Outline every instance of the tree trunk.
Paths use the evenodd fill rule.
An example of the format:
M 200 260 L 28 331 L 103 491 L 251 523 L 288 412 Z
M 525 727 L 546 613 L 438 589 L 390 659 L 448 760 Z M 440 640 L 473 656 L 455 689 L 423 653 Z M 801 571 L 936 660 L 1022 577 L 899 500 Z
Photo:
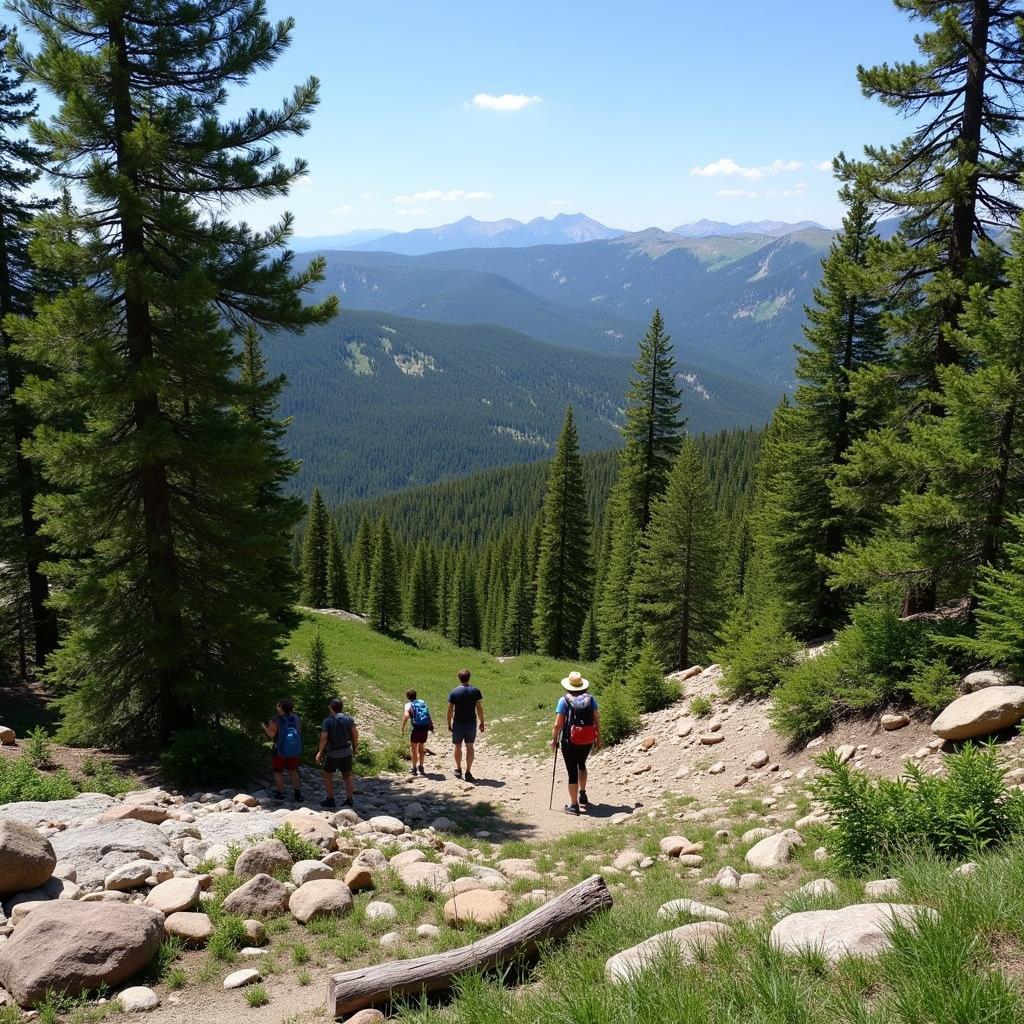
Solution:
M 195 710 L 181 698 L 187 670 L 179 589 L 179 569 L 174 541 L 167 465 L 163 459 L 145 456 L 138 475 L 143 518 L 146 571 L 145 587 L 160 654 L 157 675 L 161 739 L 166 742 L 175 731 L 192 726 Z M 123 142 L 134 126 L 130 87 L 130 74 L 122 15 L 114 14 L 107 25 L 114 52 L 111 80 L 111 97 L 118 172 L 137 189 L 139 180 Z M 137 266 L 127 274 L 124 296 L 125 324 L 128 364 L 136 374 L 154 358 L 154 340 L 148 300 L 140 291 Z M 119 211 L 122 252 L 131 265 L 145 262 L 146 246 L 143 222 L 131 202 L 120 202 Z M 161 424 L 163 417 L 158 394 L 152 388 L 133 399 L 133 418 L 136 431 L 144 435 Z
M 351 1014 L 365 1007 L 387 1004 L 403 998 L 449 989 L 458 975 L 471 971 L 487 970 L 533 953 L 542 941 L 563 936 L 576 926 L 612 906 L 612 897 L 602 877 L 594 875 L 573 887 L 514 923 L 468 946 L 410 960 L 387 962 L 334 975 L 329 983 L 327 1009 L 331 1019 Z

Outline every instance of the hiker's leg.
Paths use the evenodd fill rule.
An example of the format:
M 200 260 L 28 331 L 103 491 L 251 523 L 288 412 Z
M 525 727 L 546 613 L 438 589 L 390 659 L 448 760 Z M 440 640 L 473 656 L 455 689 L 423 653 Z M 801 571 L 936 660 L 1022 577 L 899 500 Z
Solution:
M 325 770 L 323 772 L 323 781 L 326 793 L 328 799 L 334 799 L 335 795 L 333 773 Z
M 423 768 L 425 756 L 425 742 L 416 743 L 416 749 L 414 755 L 414 763 L 418 764 L 420 768 Z
M 348 800 L 352 800 L 354 793 L 354 784 L 352 771 L 351 770 L 343 773 L 343 779 L 345 786 Z
M 466 742 L 466 768 L 467 772 L 471 771 L 474 760 L 474 743 L 470 743 Z
M 289 769 L 289 775 L 292 785 L 295 790 L 301 790 L 301 783 L 298 771 L 295 769 Z
M 283 792 L 284 788 L 284 778 L 283 771 L 276 770 L 273 772 L 276 790 L 279 793 Z
M 578 773 L 578 789 L 586 792 L 587 788 L 588 773 L 585 766 L 579 768 Z
M 462 759 L 463 755 L 462 746 L 462 742 L 453 743 L 454 762 L 455 760 L 456 769 L 461 771 L 462 767 Z
M 578 804 L 579 780 L 579 767 L 575 752 L 571 745 L 563 744 L 561 748 L 564 763 L 567 773 L 568 782 L 567 786 L 570 802 L 574 805 Z

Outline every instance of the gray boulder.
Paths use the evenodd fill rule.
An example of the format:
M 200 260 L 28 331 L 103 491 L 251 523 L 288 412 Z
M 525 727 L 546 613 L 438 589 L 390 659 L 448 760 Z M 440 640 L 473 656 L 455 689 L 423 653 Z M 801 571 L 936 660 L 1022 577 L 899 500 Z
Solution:
M 39 887 L 50 879 L 57 862 L 51 843 L 30 826 L 17 821 L 0 818 L 0 896 L 13 894 Z
M 284 844 L 279 839 L 268 839 L 244 849 L 236 860 L 234 872 L 239 878 L 248 879 L 260 874 L 271 875 L 279 871 L 289 872 L 293 865 L 293 860 Z
M 958 740 L 989 735 L 1016 724 L 1024 715 L 1024 686 L 1010 686 L 1000 685 L 987 687 L 957 698 L 942 711 L 932 724 L 931 729 L 936 736 L 950 740 Z
M 900 925 L 915 930 L 921 915 L 934 915 L 934 911 L 913 905 L 886 903 L 865 903 L 834 910 L 818 910 L 790 914 L 783 918 L 771 929 L 770 942 L 775 948 L 792 953 L 816 951 L 833 963 L 851 955 L 870 959 L 890 947 L 892 930 Z
M 101 884 L 114 869 L 133 860 L 143 859 L 164 862 L 175 869 L 181 869 L 183 865 L 168 838 L 157 825 L 134 820 L 115 821 L 70 828 L 54 835 L 51 842 L 58 860 L 71 863 L 76 870 L 78 882 L 83 885 Z
M 260 918 L 283 913 L 289 908 L 290 889 L 267 874 L 258 874 L 228 895 L 223 904 L 223 908 L 229 913 L 245 918 Z

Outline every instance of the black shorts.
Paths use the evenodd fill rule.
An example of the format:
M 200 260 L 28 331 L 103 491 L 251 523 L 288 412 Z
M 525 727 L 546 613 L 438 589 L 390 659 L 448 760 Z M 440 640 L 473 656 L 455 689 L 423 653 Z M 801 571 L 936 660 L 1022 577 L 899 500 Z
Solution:
M 325 756 L 323 763 L 323 771 L 326 773 L 332 773 L 340 771 L 344 775 L 348 775 L 352 773 L 353 758 L 352 754 L 340 757 Z
M 586 770 L 586 762 L 593 744 L 579 745 L 562 742 L 561 750 L 568 776 L 568 783 L 574 785 L 578 783 L 578 774 L 580 770 Z

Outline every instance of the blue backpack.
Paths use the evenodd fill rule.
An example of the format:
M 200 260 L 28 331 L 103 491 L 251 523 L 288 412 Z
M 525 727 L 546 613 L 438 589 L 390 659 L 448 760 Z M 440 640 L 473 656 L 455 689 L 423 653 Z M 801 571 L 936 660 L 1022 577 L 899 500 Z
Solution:
M 302 742 L 299 730 L 297 716 L 280 716 L 277 740 L 278 755 L 288 758 L 297 757 L 302 753 Z
M 412 724 L 414 728 L 429 728 L 431 724 L 431 716 L 426 702 L 421 699 L 418 699 L 411 702 L 410 713 Z

